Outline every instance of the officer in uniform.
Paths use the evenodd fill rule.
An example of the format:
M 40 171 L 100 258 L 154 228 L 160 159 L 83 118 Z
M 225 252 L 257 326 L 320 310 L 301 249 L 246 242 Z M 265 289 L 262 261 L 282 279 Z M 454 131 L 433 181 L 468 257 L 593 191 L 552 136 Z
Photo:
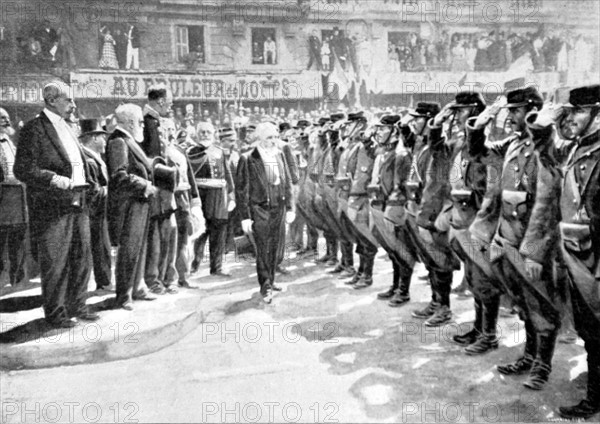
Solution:
M 203 212 L 206 223 L 206 232 L 197 239 L 194 244 L 195 257 L 192 263 L 191 273 L 197 271 L 202 258 L 206 241 L 208 238 L 210 255 L 210 274 L 227 277 L 232 275 L 222 270 L 222 261 L 225 247 L 228 215 L 235 207 L 233 178 L 223 149 L 214 144 L 215 132 L 211 123 L 200 122 L 197 129 L 198 145 L 190 147 L 187 152 L 195 177 L 200 194 Z
M 524 385 L 533 390 L 541 390 L 551 374 L 551 363 L 560 324 L 560 314 L 557 306 L 558 292 L 555 274 L 555 254 L 558 218 L 558 201 L 560 194 L 560 173 L 552 152 L 553 144 L 547 141 L 548 135 L 538 132 L 531 136 L 527 130 L 526 115 L 543 107 L 543 99 L 534 87 L 528 87 L 507 92 L 508 117 L 515 135 L 496 145 L 495 150 L 503 159 L 500 178 L 494 178 L 490 175 L 489 181 L 497 183 L 489 186 L 486 194 L 487 198 L 471 228 L 472 236 L 481 240 L 485 246 L 491 232 L 490 258 L 493 272 L 500 279 L 504 290 L 516 304 L 525 323 L 526 338 L 524 355 L 512 364 L 498 366 L 498 372 L 508 375 L 517 375 L 529 372 L 529 376 Z M 481 132 L 489 119 L 484 116 L 474 124 L 474 129 Z M 497 220 L 497 227 L 492 229 L 489 224 Z
M 567 113 L 564 119 L 542 112 L 538 116 L 534 124 L 543 128 L 556 122 L 558 127 L 564 126 L 563 135 L 575 142 L 563 166 L 564 177 L 560 205 L 561 221 L 559 225 L 561 236 L 559 243 L 563 261 L 566 265 L 570 276 L 570 292 L 576 330 L 585 342 L 588 363 L 587 396 L 577 405 L 559 408 L 560 415 L 569 419 L 587 419 L 600 412 L 600 290 L 600 237 L 600 151 L 600 84 L 572 89 L 569 94 L 569 102 L 565 108 Z
M 380 148 L 376 158 L 368 191 L 370 196 L 371 228 L 373 235 L 379 243 L 387 252 L 393 266 L 393 277 L 392 284 L 388 291 L 378 294 L 378 299 L 389 299 L 389 306 L 396 307 L 402 305 L 410 300 L 409 288 L 414 266 L 418 259 L 416 248 L 406 229 L 406 213 L 404 208 L 406 201 L 405 189 L 403 185 L 408 175 L 412 160 L 409 152 L 404 146 L 397 150 L 400 134 L 399 123 L 401 119 L 399 115 L 384 115 L 375 129 L 375 139 Z

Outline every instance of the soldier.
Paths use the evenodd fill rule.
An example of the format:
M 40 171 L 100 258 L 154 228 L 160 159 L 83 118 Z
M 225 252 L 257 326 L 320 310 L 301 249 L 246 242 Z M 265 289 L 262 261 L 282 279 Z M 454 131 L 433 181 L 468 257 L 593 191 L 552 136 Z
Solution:
M 342 237 L 340 243 L 342 254 L 342 260 L 338 266 L 329 272 L 332 274 L 340 273 L 339 279 L 354 277 L 346 283 L 353 285 L 358 282 L 366 265 L 362 262 L 361 275 L 357 275 L 354 268 L 353 251 L 353 246 L 358 243 L 357 232 L 348 216 L 348 206 L 351 187 L 351 179 L 348 173 L 348 167 L 352 159 L 356 155 L 360 140 L 359 136 L 361 132 L 366 126 L 366 119 L 363 112 L 358 112 L 348 116 L 347 124 L 342 127 L 342 142 L 338 148 L 341 153 L 339 159 L 336 179 L 337 213 L 337 218 L 342 229 L 341 233 Z
M 323 117 L 319 121 L 317 126 L 312 130 L 308 136 L 309 141 L 306 153 L 306 166 L 304 182 L 300 184 L 297 200 L 297 211 L 307 219 L 307 227 L 313 226 L 313 228 L 323 230 L 326 238 L 326 239 L 332 235 L 327 233 L 328 229 L 324 224 L 322 220 L 318 217 L 313 200 L 317 189 L 318 169 L 318 164 L 327 144 L 323 131 L 323 127 L 329 120 Z M 316 257 L 317 252 L 318 232 L 314 241 L 314 247 L 313 251 Z
M 202 259 L 205 244 L 208 238 L 210 255 L 210 274 L 225 277 L 232 275 L 223 271 L 222 266 L 223 255 L 225 246 L 228 215 L 235 207 L 233 178 L 223 150 L 214 144 L 215 130 L 211 123 L 200 122 L 197 129 L 197 145 L 189 148 L 187 152 L 193 169 L 200 194 L 203 212 L 206 223 L 206 232 L 197 239 L 194 244 L 195 257 L 192 263 L 191 272 L 196 272 Z
M 507 92 L 508 119 L 514 134 L 483 154 L 490 156 L 496 155 L 502 159 L 501 168 L 496 168 L 496 177 L 490 174 L 489 183 L 485 198 L 475 220 L 471 226 L 471 235 L 483 244 L 482 249 L 489 249 L 492 270 L 501 282 L 504 290 L 511 298 L 520 311 L 521 318 L 525 321 L 526 338 L 524 355 L 514 363 L 497 367 L 499 372 L 506 375 L 517 375 L 529 372 L 529 376 L 524 385 L 533 390 L 541 390 L 550 376 L 552 359 L 560 322 L 560 314 L 556 304 L 558 300 L 555 277 L 554 251 L 556 246 L 560 174 L 551 151 L 552 144 L 547 141 L 548 135 L 537 134 L 533 138 L 527 130 L 526 115 L 543 107 L 543 99 L 533 86 Z M 472 136 L 481 137 L 490 117 L 485 114 L 474 122 Z
M 566 107 L 568 114 L 564 120 L 566 137 L 576 142 L 564 164 L 564 177 L 560 207 L 561 216 L 560 229 L 561 236 L 560 249 L 570 277 L 570 294 L 576 330 L 585 342 L 588 363 L 587 396 L 577 405 L 559 408 L 560 415 L 568 419 L 578 418 L 587 419 L 600 412 L 600 295 L 598 289 L 600 281 L 600 201 L 600 84 L 572 89 Z M 558 120 L 541 112 L 534 123 L 541 127 L 545 127 Z
M 299 179 L 298 184 L 293 187 L 294 197 L 296 200 L 296 218 L 290 226 L 290 237 L 295 246 L 298 250 L 299 255 L 305 254 L 306 252 L 317 251 L 318 233 L 316 229 L 306 217 L 304 209 L 300 200 L 299 195 L 307 181 L 308 173 L 307 174 L 308 161 L 309 143 L 310 123 L 307 121 L 299 121 L 295 127 L 297 131 L 294 134 L 291 141 L 295 160 L 298 165 Z M 307 230 L 307 247 L 304 249 L 303 235 L 305 225 Z
M 376 239 L 387 252 L 393 266 L 393 278 L 391 287 L 386 291 L 377 295 L 378 299 L 389 299 L 389 306 L 398 307 L 410 300 L 409 288 L 415 262 L 418 260 L 416 248 L 406 228 L 406 213 L 404 209 L 406 198 L 404 184 L 405 180 L 408 176 L 412 160 L 410 152 L 404 145 L 397 151 L 400 134 L 398 124 L 401 119 L 399 115 L 386 115 L 381 118 L 380 124 L 376 125 L 375 139 L 380 147 L 374 166 L 371 181 L 368 190 L 370 194 L 371 228 L 373 234 Z M 417 113 L 423 113 L 421 108 Z
M 465 334 L 455 336 L 452 340 L 465 347 L 465 353 L 472 355 L 482 354 L 498 347 L 499 342 L 496 336 L 496 327 L 500 301 L 500 283 L 496 282 L 488 260 L 481 256 L 473 258 L 470 251 L 471 238 L 468 230 L 481 206 L 486 191 L 487 173 L 487 166 L 481 155 L 485 138 L 466 137 L 467 122 L 476 120 L 483 113 L 484 101 L 480 96 L 469 93 L 457 93 L 456 102 L 462 106 L 455 116 L 459 127 L 463 131 L 453 132 L 452 137 L 445 141 L 442 138 L 441 129 L 430 133 L 432 150 L 446 158 L 449 168 L 449 176 L 451 205 L 442 215 L 449 230 L 450 245 L 463 263 L 466 284 L 474 295 L 475 319 L 473 329 Z M 488 112 L 486 124 L 495 114 L 499 105 L 495 105 L 492 112 Z M 473 101 L 470 108 L 464 100 L 468 95 Z
M 464 131 L 464 122 L 476 108 L 483 108 L 482 96 L 461 92 L 456 97 L 456 101 L 447 105 L 444 110 L 428 120 L 423 116 L 418 116 L 411 124 L 412 137 L 408 136 L 408 144 L 413 150 L 413 163 L 406 185 L 409 201 L 406 208 L 409 213 L 408 228 L 418 249 L 420 258 L 428 271 L 432 290 L 432 299 L 425 309 L 413 311 L 411 316 L 425 320 L 425 325 L 431 327 L 443 325 L 453 319 L 450 307 L 450 295 L 453 273 L 459 267 L 459 263 L 450 247 L 448 237 L 449 226 L 444 220 L 443 210 L 449 207 L 450 189 L 448 177 L 449 157 L 440 144 L 442 139 L 440 135 L 442 124 L 452 116 L 451 129 L 455 123 L 459 133 Z M 430 115 L 438 111 L 435 106 L 430 106 Z M 451 134 L 449 140 L 458 141 Z M 402 133 L 409 134 L 405 128 Z
M 370 181 L 375 159 L 375 151 L 377 146 L 372 137 L 365 137 L 363 131 L 356 131 L 348 138 L 355 140 L 355 147 L 349 149 L 349 155 L 345 173 L 349 177 L 348 208 L 345 218 L 347 227 L 352 233 L 356 241 L 357 246 L 356 251 L 359 255 L 360 261 L 358 271 L 352 280 L 346 282 L 357 290 L 363 289 L 373 284 L 373 269 L 375 256 L 379 245 L 371 230 L 369 222 L 369 202 L 367 188 Z M 352 115 L 353 119 L 363 124 L 363 130 L 366 125 L 366 119 L 361 111 Z M 340 165 L 340 174 L 343 178 L 344 169 Z
M 344 232 L 340 226 L 338 219 L 336 202 L 337 198 L 334 185 L 336 172 L 338 168 L 339 158 L 340 153 L 337 148 L 340 140 L 339 131 L 345 117 L 344 113 L 337 113 L 330 116 L 330 123 L 324 129 L 323 137 L 322 141 L 326 141 L 324 148 L 316 160 L 313 172 L 316 177 L 316 188 L 313 202 L 314 210 L 319 220 L 323 223 L 324 235 L 326 240 L 327 248 L 326 254 L 317 260 L 318 263 L 324 263 L 330 266 L 336 266 L 338 262 L 337 258 L 338 246 L 338 242 Z

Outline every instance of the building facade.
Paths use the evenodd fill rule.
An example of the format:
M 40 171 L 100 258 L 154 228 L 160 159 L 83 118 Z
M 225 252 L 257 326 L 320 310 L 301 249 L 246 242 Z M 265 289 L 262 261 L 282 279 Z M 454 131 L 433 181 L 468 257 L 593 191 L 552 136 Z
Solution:
M 507 82 L 519 77 L 536 84 L 546 91 L 558 86 L 598 80 L 598 1 L 514 0 L 487 1 L 413 0 L 272 0 L 260 1 L 222 0 L 153 0 L 142 2 L 55 2 L 47 0 L 2 2 L 0 37 L 2 84 L 2 103 L 16 107 L 39 103 L 39 85 L 57 76 L 72 83 L 81 108 L 88 115 L 104 114 L 121 101 L 143 101 L 148 86 L 161 81 L 170 85 L 177 100 L 200 108 L 219 107 L 229 103 L 249 105 L 303 107 L 346 100 L 349 104 L 430 93 L 447 93 L 466 83 L 475 83 L 501 92 Z

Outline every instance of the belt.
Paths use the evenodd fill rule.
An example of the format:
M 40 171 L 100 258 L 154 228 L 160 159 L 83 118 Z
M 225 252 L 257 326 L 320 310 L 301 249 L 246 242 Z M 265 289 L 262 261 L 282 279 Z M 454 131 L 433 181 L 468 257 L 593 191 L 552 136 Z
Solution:
M 350 195 L 352 197 L 368 197 L 368 193 L 366 192 L 362 192 L 358 193 L 354 192 L 350 192 L 349 196 Z

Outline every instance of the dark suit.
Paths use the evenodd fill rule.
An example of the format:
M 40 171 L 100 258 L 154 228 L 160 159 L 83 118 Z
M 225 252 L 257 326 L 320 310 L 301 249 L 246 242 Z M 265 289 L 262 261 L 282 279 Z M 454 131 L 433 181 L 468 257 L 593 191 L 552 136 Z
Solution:
M 321 42 L 319 38 L 311 35 L 309 38 L 309 52 L 310 58 L 309 62 L 307 66 L 307 71 L 312 67 L 313 63 L 316 63 L 317 69 L 319 72 L 322 68 L 321 53 Z
M 161 156 L 161 144 L 159 128 L 160 126 L 160 122 L 158 118 L 151 113 L 146 113 L 144 116 L 144 141 L 140 145 L 146 156 L 151 159 Z
M 14 165 L 9 162 L 9 158 L 4 155 L 4 147 L 12 151 L 10 162 L 16 149 L 11 140 L 6 135 L 0 135 L 0 275 L 4 268 L 4 252 L 8 253 L 9 265 L 9 281 L 12 286 L 26 279 L 25 264 L 25 241 L 28 219 L 25 185 L 15 179 L 8 180 L 9 168 Z
M 108 173 L 106 165 L 100 156 L 83 146 L 83 150 L 90 170 L 91 177 L 100 188 L 90 200 L 90 232 L 91 238 L 94 242 L 91 244 L 93 263 L 93 269 L 95 281 L 98 288 L 110 285 L 112 280 L 111 267 L 111 245 L 108 230 L 108 223 L 106 213 L 106 202 L 108 190 Z
M 32 243 L 36 243 L 41 272 L 42 292 L 45 316 L 48 321 L 59 321 L 85 312 L 85 294 L 91 270 L 91 254 L 88 212 L 84 193 L 55 188 L 51 184 L 52 178 L 57 175 L 70 178 L 73 171 L 67 152 L 54 126 L 43 111 L 39 116 L 27 123 L 21 131 L 14 168 L 15 176 L 27 185 L 27 195 Z M 93 185 L 83 152 L 79 149 L 87 182 Z
M 279 185 L 273 185 L 273 173 L 267 174 L 264 163 L 259 150 L 256 148 L 241 156 L 237 170 L 236 185 L 236 197 L 240 215 L 242 220 L 253 219 L 253 231 L 256 244 L 257 262 L 257 272 L 262 295 L 274 284 L 275 270 L 278 258 L 278 246 L 280 242 L 280 228 L 285 215 L 285 211 L 292 209 L 291 179 L 282 153 L 278 151 L 275 156 L 277 161 L 280 181 Z M 271 168 L 276 164 L 266 164 Z
M 142 295 L 145 290 L 145 285 L 142 280 L 146 255 L 150 200 L 146 195 L 147 186 L 152 185 L 152 170 L 150 161 L 144 154 L 138 144 L 125 133 L 118 129 L 112 133 L 107 142 L 107 150 L 106 154 L 109 178 L 109 186 L 107 206 L 109 233 L 113 245 L 119 246 L 116 262 L 115 274 L 117 298 L 117 307 L 132 300 L 132 296 Z

